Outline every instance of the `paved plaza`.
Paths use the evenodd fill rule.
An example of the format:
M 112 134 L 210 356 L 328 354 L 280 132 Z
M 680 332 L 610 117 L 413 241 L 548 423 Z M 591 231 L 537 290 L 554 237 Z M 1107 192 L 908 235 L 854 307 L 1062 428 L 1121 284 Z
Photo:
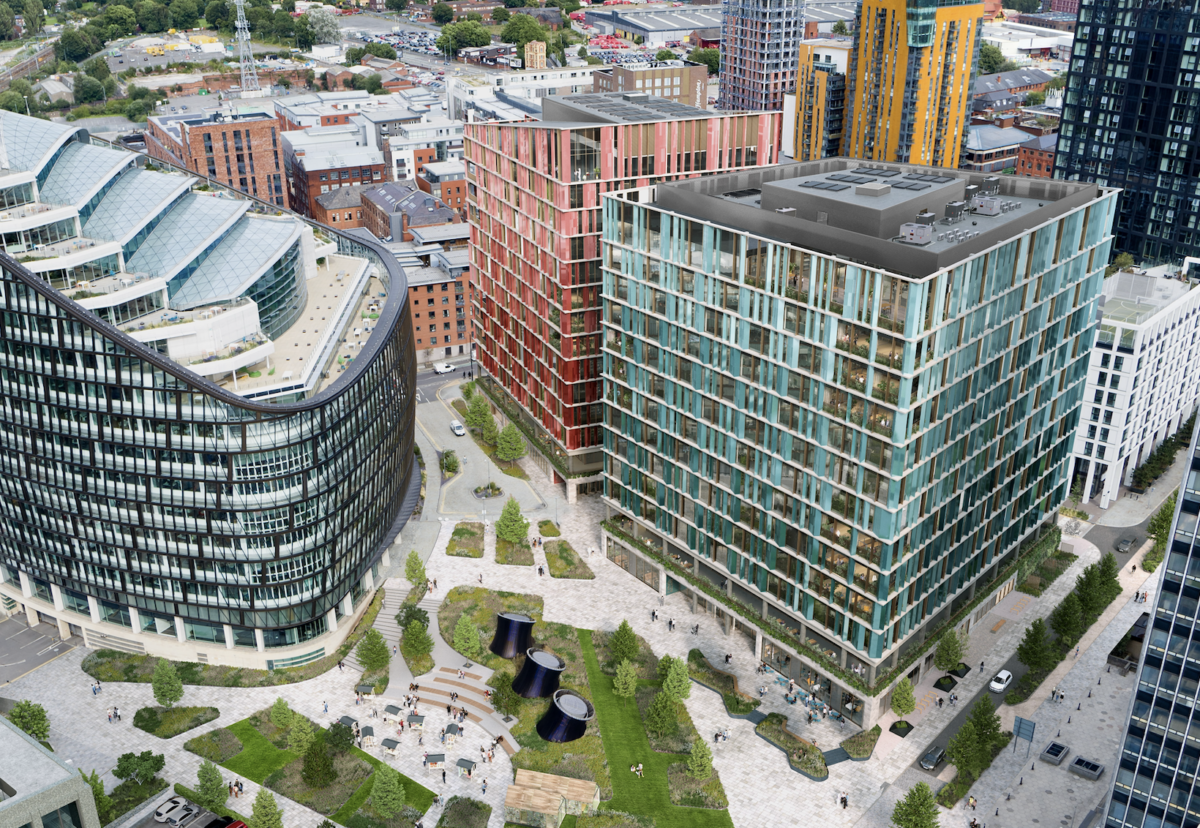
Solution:
M 403 576 L 403 559 L 410 549 L 418 549 L 439 589 L 420 603 L 434 613 L 447 592 L 460 584 L 543 596 L 545 621 L 610 632 L 625 618 L 659 655 L 682 657 L 697 647 L 716 664 L 732 653 L 730 669 L 748 692 L 759 685 L 753 639 L 737 631 L 726 635 L 710 616 L 692 614 L 683 595 L 660 596 L 598 552 L 603 503 L 590 496 L 567 508 L 561 494 L 529 459 L 521 462 L 531 479 L 527 482 L 492 471 L 497 481 L 523 504 L 536 532 L 536 520 L 558 516 L 563 536 L 582 555 L 597 577 L 590 581 L 538 577 L 536 565 L 546 563 L 543 551 L 535 548 L 535 566 L 498 565 L 493 524 L 503 501 L 478 501 L 471 490 L 487 479 L 489 463 L 470 438 L 456 438 L 448 431 L 450 388 L 420 407 L 417 441 L 427 462 L 426 500 L 420 519 L 410 523 L 392 550 L 385 607 L 376 624 L 390 644 L 399 639 L 392 615 L 410 586 Z M 1035 742 L 1004 752 L 973 789 L 980 811 L 943 814 L 942 826 L 965 825 L 972 815 L 991 828 L 1053 823 L 1071 827 L 1105 799 L 1135 678 L 1105 672 L 1105 654 L 1151 604 L 1132 603 L 1134 591 L 1154 590 L 1157 579 L 1127 565 L 1120 574 L 1124 591 L 1081 644 L 1080 656 L 1068 659 L 1017 712 L 1037 723 Z M 870 761 L 835 764 L 826 782 L 815 783 L 791 770 L 783 753 L 757 736 L 750 722 L 727 717 L 719 695 L 695 684 L 686 705 L 702 737 L 728 728 L 730 739 L 712 746 L 736 826 L 791 828 L 802 813 L 806 827 L 885 828 L 896 800 L 916 781 L 940 782 L 912 766 L 958 711 L 948 705 L 938 708 L 931 675 L 916 688 L 919 709 L 908 718 L 916 727 L 906 740 L 885 732 L 895 718 L 889 713 L 881 723 L 885 733 Z M 59 754 L 84 770 L 101 769 L 110 784 L 117 755 L 152 748 L 167 755 L 164 778 L 194 786 L 200 759 L 182 748 L 185 741 L 212 728 L 232 724 L 283 697 L 293 708 L 324 726 L 346 714 L 365 722 L 372 706 L 381 713 L 389 698 L 356 706 L 354 691 L 360 672 L 350 664 L 303 683 L 274 688 L 187 687 L 182 704 L 217 706 L 222 713 L 217 721 L 161 743 L 131 725 L 133 711 L 154 703 L 149 684 L 109 683 L 97 697 L 79 666 L 87 651 L 77 647 L 14 681 L 2 692 L 8 698 L 32 698 L 46 706 L 53 725 L 51 740 Z M 955 690 L 969 700 L 1010 656 L 1031 620 L 1045 616 L 1073 588 L 1076 575 L 1105 552 L 1081 537 L 1068 539 L 1079 559 L 1038 598 L 1013 592 L 973 627 L 967 663 L 974 667 Z M 493 764 L 479 767 L 473 781 L 424 773 L 421 758 L 448 719 L 436 696 L 420 710 L 429 717 L 424 746 L 406 729 L 398 757 L 385 760 L 438 794 L 481 797 L 494 807 L 490 828 L 503 828 L 503 799 L 513 775 L 509 756 L 497 750 Z M 772 684 L 760 710 L 788 714 L 792 730 L 827 751 L 857 730 L 825 719 L 808 724 L 801 709 L 785 704 L 781 688 Z M 1096 783 L 1036 760 L 1038 752 L 1059 733 L 1072 752 L 1104 764 L 1110 770 Z M 463 739 L 445 751 L 450 767 L 460 757 L 478 758 L 480 745 L 505 727 L 498 717 L 474 708 Z M 488 521 L 483 559 L 454 558 L 444 553 L 458 519 Z M 435 674 L 417 678 L 423 689 L 445 683 L 443 668 L 458 669 L 465 661 L 437 636 L 433 618 Z M 276 794 L 289 828 L 316 828 L 323 817 Z M 453 447 L 464 461 L 464 472 L 442 486 L 435 452 Z M 402 696 L 411 679 L 401 658 L 395 660 L 388 697 Z M 228 804 L 247 814 L 258 787 L 246 780 L 245 799 Z M 125 714 L 122 723 L 108 724 L 105 711 L 116 703 Z M 1048 702 L 1049 690 L 1056 685 L 1067 694 L 1065 703 Z M 1012 727 L 1013 708 L 1000 707 L 1005 728 Z M 439 817 L 436 806 L 423 823 L 431 828 Z M 849 807 L 834 804 L 840 792 L 848 793 Z M 943 782 L 954 777 L 948 766 L 937 777 Z M 472 681 L 482 688 L 486 672 Z

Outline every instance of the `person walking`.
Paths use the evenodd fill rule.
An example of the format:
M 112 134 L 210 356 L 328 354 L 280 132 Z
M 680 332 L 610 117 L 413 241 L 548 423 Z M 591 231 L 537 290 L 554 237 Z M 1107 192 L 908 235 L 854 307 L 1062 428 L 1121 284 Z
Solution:
M 233 798 L 234 793 L 233 790 L 233 785 L 230 781 L 230 783 L 228 783 L 228 798 Z
M 983 672 L 985 668 L 985 662 L 981 660 L 980 665 L 980 672 Z
M 446 772 L 443 768 L 442 773 L 442 783 L 445 784 L 446 782 Z
M 328 705 L 327 700 L 323 702 L 324 709 L 324 713 L 328 714 Z
M 482 793 L 486 795 L 487 789 L 487 779 L 485 778 L 482 783 Z

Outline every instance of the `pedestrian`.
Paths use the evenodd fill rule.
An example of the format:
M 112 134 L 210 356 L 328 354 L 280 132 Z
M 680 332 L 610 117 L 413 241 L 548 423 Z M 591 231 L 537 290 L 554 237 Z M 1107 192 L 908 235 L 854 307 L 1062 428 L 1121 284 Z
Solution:
M 436 591 L 437 587 L 437 581 L 436 577 L 433 581 L 434 588 Z
M 239 798 L 241 793 L 244 793 L 244 785 L 239 779 L 236 783 L 237 791 Z
M 985 668 L 985 662 L 981 659 L 980 666 L 980 672 L 983 672 Z
M 976 810 L 977 802 L 976 798 L 972 795 L 969 799 L 971 808 L 973 811 Z
M 326 700 L 324 703 L 323 701 L 324 709 L 324 713 L 328 714 L 328 704 Z
M 937 702 L 939 709 L 942 708 L 944 699 L 942 697 L 938 697 Z
M 90 688 L 93 695 L 94 697 L 96 694 L 96 687 L 94 683 Z
M 113 720 L 112 718 L 112 714 L 111 709 L 110 709 L 106 711 L 107 713 L 108 722 L 111 724 Z
M 114 715 L 118 723 L 121 719 L 118 707 L 114 706 Z
M 478 580 L 481 585 L 483 584 L 483 577 L 481 572 L 479 575 L 479 576 Z
M 487 779 L 485 778 L 482 783 L 482 793 L 486 795 L 487 787 Z
M 442 771 L 442 783 L 445 784 L 446 782 L 446 773 L 444 769 Z
M 1077 645 L 1075 649 L 1075 657 L 1078 657 L 1080 651 L 1080 647 Z
M 343 672 L 343 665 L 342 661 L 339 661 L 337 667 L 338 665 L 339 672 Z
M 103 692 L 102 691 L 102 685 L 101 683 L 98 679 L 96 682 L 97 693 Z
M 397 646 L 395 645 L 393 645 L 393 655 L 394 657 L 397 653 Z
M 232 798 L 234 795 L 233 785 L 232 783 L 228 783 L 228 798 Z

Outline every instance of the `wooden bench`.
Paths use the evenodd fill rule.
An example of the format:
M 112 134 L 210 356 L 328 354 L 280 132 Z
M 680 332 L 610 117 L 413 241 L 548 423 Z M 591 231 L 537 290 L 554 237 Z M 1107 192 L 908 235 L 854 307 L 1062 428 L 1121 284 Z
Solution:
M 1002 626 L 1006 623 L 1006 619 L 1001 619 L 992 627 L 991 632 L 994 633 L 998 632 Z
M 458 670 L 452 668 L 443 667 L 439 668 L 439 672 L 453 675 L 457 677 Z M 465 672 L 465 675 L 469 678 L 478 681 L 483 681 L 482 675 Z

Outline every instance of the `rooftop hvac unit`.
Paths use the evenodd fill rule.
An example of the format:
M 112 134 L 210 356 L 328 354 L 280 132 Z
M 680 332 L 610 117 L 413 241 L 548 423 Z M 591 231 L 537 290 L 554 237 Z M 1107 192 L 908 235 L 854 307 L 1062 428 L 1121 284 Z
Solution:
M 945 209 L 945 218 L 947 222 L 955 222 L 963 219 L 966 208 L 966 202 L 962 201 L 954 201 L 946 204 Z
M 936 219 L 936 215 L 932 212 L 928 210 L 922 210 L 915 218 L 916 224 L 933 225 Z
M 981 194 L 980 187 L 976 185 L 966 185 L 964 199 L 968 203 L 972 203 L 974 199 Z
M 999 177 L 993 176 L 989 176 L 984 179 L 981 189 L 981 194 L 991 196 L 998 195 L 1000 187 L 1000 181 Z
M 911 223 L 906 223 L 900 226 L 900 239 L 903 243 L 915 245 L 927 245 L 934 241 L 934 230 L 932 226 L 927 224 Z
M 996 216 L 1001 214 L 1002 210 L 1002 204 L 1001 200 L 993 196 L 980 196 L 975 200 L 973 212 L 976 214 L 986 216 Z

